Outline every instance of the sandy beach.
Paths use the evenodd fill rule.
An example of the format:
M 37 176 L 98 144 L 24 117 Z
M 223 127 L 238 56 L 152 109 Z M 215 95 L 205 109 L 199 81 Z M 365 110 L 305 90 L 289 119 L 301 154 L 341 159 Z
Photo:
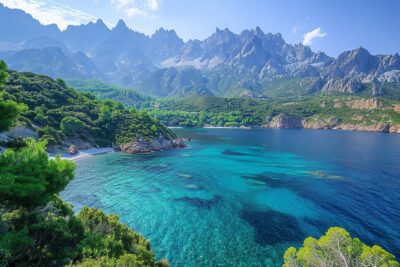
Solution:
M 93 148 L 84 150 L 80 150 L 77 154 L 73 155 L 67 154 L 68 153 L 62 154 L 60 154 L 60 155 L 62 159 L 66 159 L 74 161 L 76 161 L 83 158 L 90 157 L 90 156 L 102 154 L 114 152 L 114 149 L 110 147 L 106 147 L 108 148 Z M 52 153 L 48 155 L 50 158 L 54 158 L 57 154 Z

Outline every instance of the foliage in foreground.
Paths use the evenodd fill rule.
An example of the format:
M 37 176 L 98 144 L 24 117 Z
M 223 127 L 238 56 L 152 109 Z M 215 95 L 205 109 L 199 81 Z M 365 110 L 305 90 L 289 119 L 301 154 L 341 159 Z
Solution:
M 45 204 L 52 199 L 54 194 L 56 194 L 65 188 L 65 187 L 73 177 L 74 166 L 72 162 L 63 160 L 57 157 L 53 160 L 48 160 L 48 156 L 45 150 L 45 142 L 36 143 L 32 140 L 28 140 L 25 147 L 18 150 L 7 149 L 0 157 L 0 201 L 6 205 L 16 207 L 21 206 L 29 208 Z
M 0 263 L 7 266 L 57 266 L 82 262 L 82 264 L 98 262 L 100 267 L 104 265 L 99 263 L 104 261 L 110 266 L 136 266 L 160 266 L 157 261 L 148 241 L 125 225 L 119 222 L 118 216 L 105 214 L 100 210 L 92 208 L 83 208 L 78 215 L 74 214 L 71 206 L 59 199 L 57 195 L 73 177 L 74 163 L 59 158 L 53 159 L 48 159 L 44 144 L 28 140 L 27 146 L 17 151 L 10 149 L 6 150 L 0 157 L 1 168 L 0 173 L 0 196 L 1 200 L 0 211 Z
M 298 250 L 292 246 L 285 252 L 284 259 L 284 267 L 318 267 L 322 266 L 339 267 L 347 266 L 348 267 L 399 267 L 400 265 L 396 260 L 394 256 L 377 245 L 370 247 L 363 243 L 357 238 L 352 238 L 346 230 L 338 227 L 331 227 L 324 236 L 317 240 L 314 238 L 310 237 L 305 240 L 303 246 Z

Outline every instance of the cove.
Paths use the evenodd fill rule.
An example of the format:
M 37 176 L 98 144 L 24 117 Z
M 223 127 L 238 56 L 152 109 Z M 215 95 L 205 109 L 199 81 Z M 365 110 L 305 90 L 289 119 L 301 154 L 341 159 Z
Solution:
M 171 266 L 281 266 L 284 251 L 290 246 L 299 246 L 306 236 L 321 236 L 330 226 L 341 226 L 368 244 L 378 244 L 399 257 L 400 253 L 400 175 L 400 136 L 392 134 L 296 129 L 174 129 L 179 136 L 192 138 L 188 148 L 164 151 L 150 154 L 134 155 L 115 153 L 95 156 L 77 161 L 76 177 L 61 194 L 63 199 L 73 204 L 77 211 L 85 205 L 104 209 L 107 213 L 117 213 L 123 221 L 149 239 L 157 257 L 169 259 Z

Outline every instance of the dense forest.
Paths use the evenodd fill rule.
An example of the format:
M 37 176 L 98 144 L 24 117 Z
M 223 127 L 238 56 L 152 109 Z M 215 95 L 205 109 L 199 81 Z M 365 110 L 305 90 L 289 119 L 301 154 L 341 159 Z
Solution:
M 80 142 L 85 143 L 89 146 L 110 146 L 124 142 L 141 138 L 146 139 L 156 138 L 161 135 L 169 140 L 176 135 L 147 113 L 133 108 L 126 108 L 119 102 L 111 100 L 98 100 L 93 94 L 80 92 L 68 87 L 64 81 L 60 79 L 54 80 L 48 77 L 31 73 L 21 73 L 13 71 L 8 71 L 9 78 L 4 88 L 3 97 L 7 104 L 11 101 L 19 103 L 20 115 L 17 119 L 17 124 L 36 130 L 39 134 L 41 140 L 46 140 L 49 146 L 61 146 L 65 144 Z
M 67 85 L 79 91 L 91 93 L 100 99 L 110 99 L 121 102 L 126 106 L 133 107 L 138 109 L 149 106 L 153 98 L 140 93 L 134 90 L 129 88 L 125 88 L 109 84 L 96 80 L 87 80 L 71 79 L 66 80 Z
M 197 127 L 201 127 L 206 125 L 217 126 L 261 126 L 265 124 L 273 117 L 282 114 L 295 118 L 300 118 L 309 121 L 324 119 L 334 121 L 334 125 L 345 124 L 358 124 L 369 125 L 377 123 L 400 125 L 400 101 L 386 98 L 365 98 L 361 96 L 337 96 L 319 94 L 312 96 L 293 99 L 294 98 L 287 98 L 275 100 L 261 99 L 237 98 L 201 97 L 191 97 L 180 99 L 176 99 L 158 100 L 151 108 L 145 109 L 151 114 L 156 117 L 163 123 L 170 126 Z

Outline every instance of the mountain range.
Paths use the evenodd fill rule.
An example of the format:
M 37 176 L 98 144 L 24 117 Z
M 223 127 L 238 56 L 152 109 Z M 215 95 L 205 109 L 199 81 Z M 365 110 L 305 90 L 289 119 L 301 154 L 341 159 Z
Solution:
M 158 96 L 185 96 L 189 95 L 274 98 L 279 97 L 309 95 L 317 92 L 378 95 L 393 94 L 400 95 L 400 54 L 388 55 L 372 55 L 364 48 L 360 47 L 351 51 L 345 51 L 336 58 L 331 57 L 322 52 L 313 52 L 310 47 L 300 44 L 287 44 L 280 33 L 264 33 L 259 27 L 236 34 L 227 29 L 217 29 L 213 34 L 204 40 L 190 40 L 185 42 L 172 30 L 159 29 L 151 36 L 132 30 L 121 20 L 110 30 L 101 19 L 84 25 L 70 26 L 61 32 L 56 25 L 42 25 L 30 15 L 20 10 L 6 8 L 0 4 L 0 59 L 4 59 L 12 69 L 20 71 L 29 71 L 66 79 L 96 80 L 136 89 L 144 94 Z

